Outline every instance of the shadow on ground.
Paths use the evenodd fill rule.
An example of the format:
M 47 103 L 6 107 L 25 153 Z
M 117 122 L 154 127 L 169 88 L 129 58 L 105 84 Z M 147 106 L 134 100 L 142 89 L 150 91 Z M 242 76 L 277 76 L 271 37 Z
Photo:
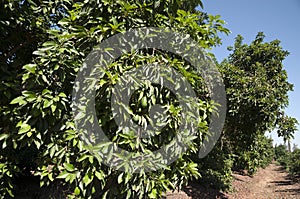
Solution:
M 299 175 L 298 177 L 297 177 L 289 175 L 287 176 L 286 176 L 284 180 L 278 181 L 273 181 L 270 183 L 274 183 L 276 187 L 277 186 L 278 186 L 282 187 L 274 192 L 287 193 L 294 193 L 291 195 L 300 195 L 300 188 L 289 188 L 290 186 L 294 184 L 299 183 L 300 179 Z M 277 171 L 282 172 L 287 172 L 282 168 L 278 169 L 277 170 Z
M 206 188 L 196 183 L 191 182 L 188 186 L 183 189 L 187 195 L 193 198 L 197 198 L 214 199 L 227 199 L 228 197 L 221 192 L 217 190 L 210 188 Z

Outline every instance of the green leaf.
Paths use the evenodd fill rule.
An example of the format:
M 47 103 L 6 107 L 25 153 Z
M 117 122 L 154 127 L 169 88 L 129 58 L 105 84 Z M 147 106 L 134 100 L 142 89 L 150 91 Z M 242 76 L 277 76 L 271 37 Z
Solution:
M 42 75 L 42 78 L 45 83 L 50 84 L 46 76 L 44 75 Z
M 69 24 L 69 20 L 68 22 L 67 19 L 63 18 L 65 19 L 60 20 L 58 23 L 58 24 L 63 26 Z
M 121 173 L 118 177 L 117 181 L 119 185 L 120 184 L 121 184 L 123 180 L 122 178 L 124 173 Z
M 62 93 L 58 93 L 60 94 L 57 96 L 62 97 L 66 98 L 67 97 L 66 94 L 61 92 Z
M 52 104 L 51 107 L 51 111 L 54 112 L 55 112 L 55 111 L 57 107 L 55 104 Z
M 0 134 L 0 141 L 5 139 L 9 137 L 9 134 Z
M 24 65 L 23 68 L 24 69 L 33 74 L 34 74 L 37 66 L 36 64 L 26 64 L 28 65 Z
M 26 101 L 31 102 L 35 100 L 37 98 L 35 93 L 31 91 L 24 91 L 23 90 L 22 95 L 25 96 Z
M 18 132 L 20 134 L 22 134 L 28 132 L 31 128 L 31 126 L 25 123 L 22 123 L 21 127 Z
M 103 180 L 104 178 L 103 174 L 102 173 L 102 172 L 95 171 L 95 175 L 99 180 Z
M 28 136 L 26 137 L 31 137 L 32 133 L 31 131 L 28 131 L 26 135 Z
M 127 191 L 126 199 L 130 199 L 131 194 L 131 190 L 130 189 L 128 190 Z
M 45 42 L 41 45 L 44 46 L 55 46 L 56 44 L 56 42 L 52 41 L 49 41 Z
M 66 171 L 64 171 L 60 173 L 56 178 L 59 179 L 64 179 L 69 175 L 71 175 Z
M 17 104 L 22 105 L 27 103 L 24 99 L 24 97 L 22 96 L 20 96 L 16 98 L 11 101 L 10 104 Z
M 85 185 L 86 186 L 91 183 L 93 179 L 91 179 L 93 178 L 89 176 L 88 173 L 83 177 L 83 182 Z
M 80 188 L 78 187 L 76 187 L 74 191 L 74 193 L 76 196 L 80 195 Z
M 39 48 L 39 51 L 49 51 L 49 50 L 54 48 L 54 46 L 46 46 L 48 47 Z
M 52 172 L 48 174 L 48 177 L 50 181 L 54 181 L 53 174 Z
M 10 189 L 6 189 L 6 190 L 12 198 L 13 196 L 14 198 L 14 195 Z
M 80 162 L 84 160 L 90 156 L 85 154 L 84 154 L 76 161 Z
M 129 182 L 127 181 L 129 181 L 131 176 L 129 172 L 127 172 L 125 178 L 125 184 Z
M 147 195 L 150 197 L 148 198 L 157 198 L 157 190 L 156 189 L 152 189 L 151 193 Z
M 42 94 L 43 95 L 47 94 L 51 94 L 51 91 L 47 89 L 43 89 Z
M 56 146 L 55 148 L 54 146 L 50 148 L 50 153 L 49 154 L 51 158 L 53 157 L 56 151 Z
M 91 156 L 89 157 L 89 161 L 92 165 L 93 164 L 94 158 L 95 157 Z
M 41 143 L 39 141 L 35 140 L 34 141 L 34 142 L 37 147 L 37 149 L 40 149 Z
M 67 171 L 72 172 L 75 170 L 73 165 L 69 163 L 65 163 L 63 164 Z
M 50 100 L 45 99 L 43 104 L 43 108 L 46 108 L 52 105 L 54 103 L 52 102 L 54 101 Z
M 36 55 L 41 56 L 45 56 L 45 52 L 44 52 L 37 50 L 38 51 L 34 51 L 33 54 Z

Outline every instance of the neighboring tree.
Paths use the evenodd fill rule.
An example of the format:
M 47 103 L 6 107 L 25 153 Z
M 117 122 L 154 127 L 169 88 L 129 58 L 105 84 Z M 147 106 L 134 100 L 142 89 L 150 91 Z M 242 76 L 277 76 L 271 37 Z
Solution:
M 0 4 L 1 10 L 0 18 L 1 42 L 0 48 L 1 74 L 0 90 L 2 98 L 0 104 L 1 115 L 0 122 L 0 195 L 5 198 L 8 194 L 12 196 L 13 185 L 12 180 L 20 176 L 29 176 L 33 174 L 40 177 L 40 186 L 49 186 L 64 183 L 64 194 L 72 198 L 97 198 L 101 197 L 114 198 L 158 198 L 163 192 L 183 185 L 190 179 L 199 177 L 198 165 L 189 157 L 196 153 L 203 135 L 207 134 L 208 119 L 203 115 L 198 134 L 198 139 L 191 137 L 193 141 L 190 149 L 175 162 L 164 169 L 150 173 L 143 172 L 136 174 L 114 170 L 105 165 L 86 150 L 75 129 L 71 107 L 71 96 L 75 77 L 85 58 L 97 44 L 113 35 L 133 28 L 144 27 L 157 27 L 166 28 L 187 34 L 206 50 L 221 43 L 217 32 L 230 32 L 223 27 L 224 22 L 217 16 L 212 16 L 196 10 L 196 5 L 202 5 L 200 0 L 184 1 L 122 1 L 109 0 L 80 2 L 69 0 L 41 1 L 25 1 L 10 1 Z M 194 108 L 209 116 L 214 108 L 206 94 L 201 78 L 190 65 L 183 58 L 179 58 L 167 52 L 152 50 L 150 54 L 147 50 L 124 55 L 112 65 L 111 69 L 106 71 L 109 75 L 104 77 L 98 89 L 96 105 L 99 119 L 103 128 L 109 132 L 112 139 L 122 147 L 129 150 L 142 150 L 146 148 L 154 149 L 167 142 L 176 128 L 176 120 L 181 114 L 175 114 L 176 109 L 168 109 L 174 112 L 174 117 L 166 124 L 168 128 L 167 135 L 147 141 L 138 142 L 136 137 L 125 131 L 117 131 L 112 116 L 108 99 L 111 93 L 109 87 L 117 82 L 123 72 L 133 67 L 138 67 L 149 61 L 153 63 L 163 62 L 178 70 L 187 77 L 199 97 L 199 103 Z M 163 102 L 168 107 L 176 106 L 173 96 L 166 98 L 159 92 L 155 97 Z M 133 113 L 139 117 L 144 117 L 143 113 L 138 112 L 141 107 L 147 113 L 152 103 L 142 107 L 132 105 Z M 150 85 L 140 92 L 147 98 L 153 97 L 147 91 L 158 87 L 154 85 Z M 132 102 L 137 105 L 140 99 L 136 96 Z
M 277 122 L 278 128 L 277 132 L 279 137 L 283 137 L 284 143 L 287 144 L 287 149 L 288 147 L 289 152 L 291 152 L 291 147 L 290 140 L 294 138 L 294 134 L 297 130 L 297 126 L 298 122 L 295 118 L 287 116 L 283 114 L 282 114 L 280 118 L 278 118 Z
M 285 145 L 281 144 L 277 146 L 275 146 L 275 160 L 279 159 L 281 157 L 286 155 L 287 154 L 287 150 Z
M 287 150 L 285 145 L 280 145 L 277 147 L 275 147 L 275 150 L 276 160 L 279 164 L 293 175 L 299 177 L 300 175 L 300 150 L 296 148 L 292 151 L 294 152 L 290 152 Z
M 232 52 L 227 59 L 222 62 L 219 66 L 222 73 L 226 88 L 228 106 L 227 111 L 227 117 L 222 139 L 225 143 L 230 148 L 231 152 L 237 156 L 234 164 L 236 168 L 245 169 L 251 169 L 252 174 L 260 166 L 258 150 L 261 146 L 258 141 L 258 138 L 262 138 L 265 132 L 273 130 L 276 126 L 282 129 L 282 125 L 278 124 L 278 120 L 282 117 L 281 113 L 288 104 L 288 92 L 292 90 L 293 85 L 288 82 L 287 78 L 287 74 L 283 67 L 282 62 L 289 53 L 281 48 L 280 41 L 276 40 L 269 42 L 264 42 L 264 35 L 261 31 L 256 37 L 255 40 L 248 45 L 242 43 L 243 38 L 239 34 L 236 38 L 234 46 L 229 48 Z M 288 134 L 285 130 L 284 136 Z
M 285 144 L 281 144 L 277 146 L 275 146 L 275 158 L 276 162 L 278 162 L 284 169 L 288 169 L 288 168 L 290 164 L 290 154 Z
M 298 177 L 300 176 L 300 149 L 297 149 L 293 151 L 290 157 L 291 161 L 290 159 L 290 173 Z

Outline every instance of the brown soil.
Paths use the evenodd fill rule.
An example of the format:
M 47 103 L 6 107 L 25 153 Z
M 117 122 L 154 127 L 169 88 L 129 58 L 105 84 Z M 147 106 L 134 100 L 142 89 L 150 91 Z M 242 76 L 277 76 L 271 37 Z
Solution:
M 169 193 L 166 195 L 166 199 L 210 199 L 214 198 L 221 199 L 225 198 L 230 199 L 300 199 L 300 182 L 292 179 L 291 178 L 286 171 L 284 171 L 281 167 L 274 164 L 270 164 L 267 168 L 258 170 L 258 172 L 252 177 L 244 175 L 237 174 L 233 174 L 234 179 L 233 184 L 234 191 L 231 193 L 222 193 L 212 189 L 206 189 L 196 184 L 192 184 L 184 189 L 184 191 Z

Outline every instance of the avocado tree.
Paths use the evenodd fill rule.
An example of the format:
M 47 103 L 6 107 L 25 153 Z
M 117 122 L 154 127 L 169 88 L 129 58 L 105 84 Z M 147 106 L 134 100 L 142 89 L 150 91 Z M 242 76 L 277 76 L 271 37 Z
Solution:
M 191 178 L 200 176 L 197 165 L 189 156 L 196 153 L 203 135 L 207 134 L 208 117 L 215 107 L 209 98 L 202 79 L 186 60 L 168 52 L 150 49 L 127 53 L 111 64 L 97 86 L 96 107 L 99 123 L 111 139 L 126 150 L 137 151 L 146 149 L 153 150 L 169 141 L 174 135 L 180 112 L 177 107 L 176 98 L 166 90 L 157 85 L 145 84 L 131 99 L 132 118 L 137 122 L 145 121 L 152 105 L 158 100 L 166 107 L 171 115 L 163 132 L 152 139 L 139 142 L 136 137 L 124 129 L 118 129 L 112 117 L 110 105 L 111 87 L 117 83 L 124 72 L 147 63 L 164 63 L 177 70 L 189 80 L 199 99 L 192 107 L 202 113 L 197 135 L 190 138 L 192 144 L 189 149 L 173 163 L 157 171 L 134 173 L 112 169 L 101 162 L 99 158 L 89 152 L 81 139 L 74 125 L 74 119 L 71 108 L 73 87 L 77 73 L 85 58 L 97 44 L 114 35 L 134 28 L 147 27 L 167 28 L 173 31 L 184 33 L 193 39 L 204 49 L 221 44 L 217 32 L 229 33 L 218 16 L 213 16 L 196 10 L 196 6 L 202 5 L 200 0 L 188 1 L 125 1 L 121 0 L 81 1 L 64 0 L 46 1 L 24 1 L 9 1 L 1 4 L 0 25 L 1 43 L 0 47 L 1 75 L 0 91 L 3 98 L 0 103 L 1 114 L 0 123 L 0 142 L 1 146 L 0 159 L 0 196 L 13 195 L 14 185 L 11 181 L 19 175 L 34 175 L 39 177 L 41 186 L 64 184 L 64 194 L 73 197 L 93 198 L 97 197 L 110 198 L 118 197 L 125 198 L 156 198 L 166 191 L 183 185 Z M 148 94 L 155 90 L 159 92 Z
M 260 165 L 261 152 L 257 149 L 262 147 L 259 142 L 259 138 L 267 132 L 272 130 L 277 127 L 279 128 L 278 135 L 289 137 L 294 131 L 286 131 L 284 125 L 281 124 L 284 119 L 282 113 L 288 104 L 288 92 L 292 91 L 293 85 L 288 82 L 287 78 L 287 74 L 283 67 L 282 61 L 288 56 L 288 52 L 282 49 L 279 39 L 269 42 L 264 42 L 264 34 L 260 31 L 254 40 L 249 45 L 241 43 L 243 39 L 240 35 L 236 37 L 234 46 L 229 48 L 232 52 L 227 59 L 222 62 L 219 67 L 223 74 L 223 77 L 226 88 L 228 106 L 227 111 L 227 117 L 222 139 L 236 157 L 235 164 L 236 168 L 249 169 L 253 174 Z
M 278 128 L 277 132 L 279 137 L 283 137 L 284 142 L 290 142 L 290 139 L 294 138 L 294 134 L 297 130 L 297 126 L 298 122 L 295 118 L 288 116 L 284 114 L 282 114 L 281 117 L 278 118 L 277 124 Z M 291 151 L 291 148 L 289 148 L 289 151 Z

